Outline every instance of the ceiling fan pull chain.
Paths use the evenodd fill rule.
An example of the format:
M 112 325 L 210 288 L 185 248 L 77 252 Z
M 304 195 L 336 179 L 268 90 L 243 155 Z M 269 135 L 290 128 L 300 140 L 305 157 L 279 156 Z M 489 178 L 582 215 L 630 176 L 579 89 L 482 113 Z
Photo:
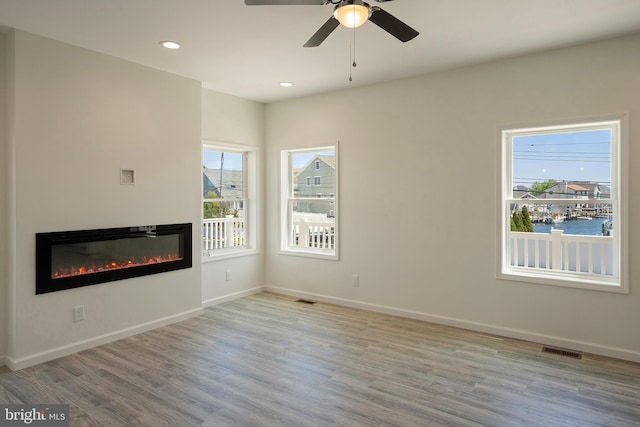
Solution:
M 353 31 L 353 61 L 352 66 L 355 67 L 357 66 L 356 61 L 356 29 L 354 26 Z
M 349 82 L 353 81 L 352 76 L 352 68 L 356 67 L 357 66 L 355 58 L 356 53 L 356 43 L 355 30 L 355 26 L 353 29 L 353 41 L 351 46 L 350 47 L 350 61 L 351 63 L 349 69 Z

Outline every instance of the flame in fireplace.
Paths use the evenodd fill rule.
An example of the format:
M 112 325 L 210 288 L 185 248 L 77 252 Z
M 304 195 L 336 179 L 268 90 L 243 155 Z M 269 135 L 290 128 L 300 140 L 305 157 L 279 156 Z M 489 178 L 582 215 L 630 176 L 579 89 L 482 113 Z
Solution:
M 134 257 L 128 260 L 122 262 L 112 261 L 106 261 L 103 265 L 79 266 L 73 266 L 65 268 L 61 268 L 56 271 L 52 272 L 52 279 L 56 279 L 82 275 L 98 273 L 115 270 L 142 266 L 147 265 L 181 260 L 184 259 L 175 254 L 169 254 L 165 256 L 156 256 L 148 257 L 144 256 L 142 260 L 138 260 Z

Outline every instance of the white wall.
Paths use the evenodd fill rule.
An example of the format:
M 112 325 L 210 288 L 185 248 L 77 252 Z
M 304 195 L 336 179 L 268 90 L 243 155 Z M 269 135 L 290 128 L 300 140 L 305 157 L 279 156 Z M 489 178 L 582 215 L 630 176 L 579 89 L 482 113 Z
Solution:
M 0 33 L 0 367 L 4 362 L 4 356 L 6 352 L 6 339 L 7 297 L 7 282 L 8 278 L 7 269 L 7 204 L 7 159 L 8 155 L 6 139 L 7 141 L 7 135 L 5 115 L 6 99 L 6 48 L 5 50 L 6 37 Z
M 630 212 L 633 220 L 640 208 L 640 152 L 634 144 L 640 137 L 640 76 L 639 35 L 552 51 L 384 84 L 271 104 L 266 109 L 267 234 L 266 285 L 277 290 L 454 324 L 476 329 L 640 361 L 640 294 L 636 288 L 640 274 L 640 228 L 632 220 L 630 229 L 630 295 L 625 295 L 505 281 L 496 279 L 498 233 L 496 227 L 496 191 L 499 175 L 497 132 L 499 126 L 626 112 L 630 114 Z M 340 227 L 341 260 L 337 262 L 278 255 L 279 150 L 303 145 L 323 143 L 340 139 Z M 351 287 L 351 274 L 360 274 L 360 287 Z M 482 207 L 470 217 L 468 207 Z
M 17 213 L 14 229 L 15 277 L 9 284 L 9 298 L 15 298 L 14 311 L 9 320 L 10 366 L 18 368 L 161 323 L 201 313 L 201 266 L 196 254 L 193 268 L 36 296 L 34 267 L 35 233 L 40 232 L 182 222 L 193 222 L 195 232 L 199 231 L 200 173 L 201 86 L 198 82 L 16 30 L 15 35 L 14 79 L 10 84 L 16 100 L 10 107 L 14 116 L 11 144 L 15 149 L 15 158 L 11 160 L 15 169 L 16 199 L 12 207 Z M 124 186 L 119 183 L 120 167 L 135 168 L 136 186 Z M 81 322 L 72 322 L 72 307 L 85 305 L 86 319 Z M 199 254 L 199 240 L 194 238 L 193 253 Z
M 212 91 L 203 88 L 202 97 L 202 138 L 209 143 L 221 142 L 257 147 L 258 163 L 257 222 L 256 226 L 258 234 L 258 254 L 229 259 L 204 262 L 202 266 L 202 282 L 203 304 L 209 305 L 224 301 L 231 297 L 254 292 L 262 287 L 264 275 L 264 257 L 262 233 L 263 228 L 264 206 L 262 202 L 264 192 L 263 167 L 264 135 L 264 105 L 259 103 Z M 225 281 L 225 271 L 231 271 L 231 281 Z

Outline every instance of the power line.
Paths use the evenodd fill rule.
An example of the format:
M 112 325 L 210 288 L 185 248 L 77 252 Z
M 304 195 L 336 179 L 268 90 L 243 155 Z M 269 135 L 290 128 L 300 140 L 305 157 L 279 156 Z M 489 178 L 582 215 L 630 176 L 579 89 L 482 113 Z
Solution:
M 519 160 L 542 161 L 547 161 L 567 162 L 572 161 L 576 162 L 597 163 L 609 163 L 611 162 L 607 160 L 585 159 L 570 159 L 566 158 L 566 159 L 561 158 L 557 159 L 551 158 L 524 158 L 514 157 L 514 160 Z

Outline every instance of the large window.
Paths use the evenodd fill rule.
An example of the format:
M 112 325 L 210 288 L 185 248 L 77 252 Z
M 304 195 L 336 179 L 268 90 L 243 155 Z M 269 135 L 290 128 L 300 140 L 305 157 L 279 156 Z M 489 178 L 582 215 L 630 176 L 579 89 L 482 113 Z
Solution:
M 203 148 L 202 165 L 202 249 L 204 257 L 232 256 L 256 248 L 254 226 L 255 222 L 254 191 L 252 182 L 255 178 L 255 151 L 251 149 L 237 146 L 215 145 L 204 144 Z
M 337 259 L 338 255 L 338 228 L 337 223 L 338 179 L 337 145 L 300 150 L 282 150 L 282 224 L 281 251 L 290 254 Z M 313 178 L 313 186 L 308 186 Z M 305 182 L 307 185 L 298 185 Z
M 610 120 L 594 121 L 572 124 L 502 130 L 502 155 L 500 272 L 501 277 L 538 283 L 620 292 L 628 292 L 626 269 L 626 219 L 624 188 L 624 164 L 623 117 Z

